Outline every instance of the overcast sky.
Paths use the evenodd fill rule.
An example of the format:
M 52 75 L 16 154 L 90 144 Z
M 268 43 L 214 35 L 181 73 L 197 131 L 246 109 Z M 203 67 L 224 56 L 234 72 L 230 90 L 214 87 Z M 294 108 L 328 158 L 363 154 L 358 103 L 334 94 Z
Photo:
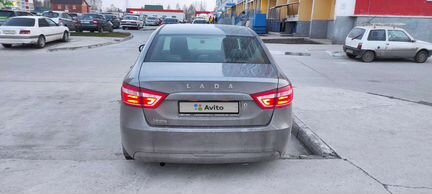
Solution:
M 206 4 L 206 9 L 210 11 L 214 9 L 216 2 L 216 0 L 102 0 L 104 9 L 110 7 L 111 4 L 115 4 L 113 5 L 124 10 L 127 6 L 133 8 L 131 7 L 139 8 L 145 5 L 146 4 L 158 5 L 163 5 L 165 9 L 169 4 L 171 7 L 171 9 L 175 9 L 177 3 L 179 3 L 180 7 L 183 7 L 183 4 L 186 4 L 188 6 L 196 1 L 198 5 L 201 1 Z

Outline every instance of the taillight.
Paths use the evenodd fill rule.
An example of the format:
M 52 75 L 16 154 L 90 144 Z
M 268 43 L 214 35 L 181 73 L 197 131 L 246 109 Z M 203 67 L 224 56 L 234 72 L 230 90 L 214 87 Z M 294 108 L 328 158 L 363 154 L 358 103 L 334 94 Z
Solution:
M 121 90 L 122 98 L 122 102 L 127 105 L 134 107 L 150 108 L 153 109 L 158 107 L 163 101 L 167 96 L 167 94 L 150 90 L 137 87 L 125 83 L 124 82 Z
M 96 20 L 91 21 L 94 23 L 92 24 L 97 24 L 99 22 Z
M 281 108 L 289 106 L 292 103 L 293 99 L 293 90 L 292 85 L 273 90 L 259 93 L 251 95 L 256 102 L 262 109 L 266 109 Z
M 20 30 L 19 34 L 29 34 L 32 32 L 29 30 Z
M 358 49 L 362 49 L 362 43 L 359 43 L 357 47 Z

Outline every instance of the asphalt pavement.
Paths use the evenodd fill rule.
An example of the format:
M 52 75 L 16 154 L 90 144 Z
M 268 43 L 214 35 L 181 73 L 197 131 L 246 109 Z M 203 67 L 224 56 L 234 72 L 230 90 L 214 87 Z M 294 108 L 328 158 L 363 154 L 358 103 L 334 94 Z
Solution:
M 0 142 L 0 193 L 306 193 L 432 193 L 432 170 L 429 166 L 432 151 L 428 143 L 432 138 L 430 130 L 432 123 L 427 119 L 432 117 L 431 107 L 418 102 L 432 102 L 432 79 L 426 75 L 432 68 L 432 63 L 418 64 L 407 61 L 380 61 L 368 64 L 350 60 L 339 54 L 340 46 L 318 45 L 268 45 L 275 58 L 296 87 L 295 114 L 340 155 L 343 159 L 286 159 L 270 162 L 247 164 L 213 165 L 184 165 L 170 164 L 164 167 L 154 164 L 123 160 L 120 148 L 119 125 L 119 91 L 123 77 L 137 58 L 139 45 L 145 43 L 152 31 L 131 31 L 135 36 L 131 40 L 99 48 L 52 52 L 22 48 L 10 50 L 0 49 L 0 121 Z M 296 155 L 305 154 L 294 138 L 290 153 Z M 285 55 L 286 51 L 309 52 L 311 56 L 297 56 Z

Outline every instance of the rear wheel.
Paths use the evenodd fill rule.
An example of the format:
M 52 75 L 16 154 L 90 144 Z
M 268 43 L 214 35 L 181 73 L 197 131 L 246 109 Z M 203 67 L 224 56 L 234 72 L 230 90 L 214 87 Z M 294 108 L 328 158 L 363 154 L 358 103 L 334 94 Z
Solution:
M 372 51 L 365 51 L 362 56 L 361 58 L 363 62 L 365 62 L 369 63 L 374 61 L 375 59 L 375 53 Z
M 123 146 L 122 148 L 123 154 L 126 160 L 134 160 L 134 158 L 130 156 L 127 152 Z
M 123 30 L 127 29 L 125 28 L 127 27 L 122 27 Z
M 103 27 L 101 27 L 103 26 L 99 27 L 98 31 L 99 33 L 103 33 L 104 31 Z
M 346 53 L 347 57 L 352 59 L 356 58 L 356 56 L 352 54 L 348 53 Z
M 421 51 L 420 51 L 416 54 L 415 59 L 416 62 L 419 63 L 425 63 L 427 60 L 429 56 L 429 53 L 427 51 L 423 50 Z
M 7 48 L 11 48 L 12 46 L 12 44 L 2 44 L 3 47 Z
M 41 35 L 41 37 L 40 35 L 36 44 L 36 47 L 39 48 L 44 48 L 46 45 L 46 41 L 45 37 Z
M 90 30 L 91 33 L 94 33 L 94 30 Z
M 69 32 L 65 31 L 63 35 L 62 41 L 64 42 L 68 42 L 70 37 L 69 36 Z

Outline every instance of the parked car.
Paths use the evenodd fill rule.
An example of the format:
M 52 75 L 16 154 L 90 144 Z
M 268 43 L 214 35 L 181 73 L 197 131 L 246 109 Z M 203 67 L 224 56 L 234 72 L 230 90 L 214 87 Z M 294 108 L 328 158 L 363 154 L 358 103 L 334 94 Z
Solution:
M 103 15 L 99 14 L 85 14 L 80 18 L 81 26 L 81 31 L 88 31 L 92 32 L 97 31 L 101 33 L 105 31 L 113 32 L 113 24 L 104 17 Z
M 165 18 L 162 22 L 161 24 L 178 24 L 179 23 L 178 19 L 174 18 Z
M 67 27 L 72 31 L 76 31 L 76 23 L 73 19 L 68 13 L 60 11 L 46 11 L 42 13 L 42 17 L 43 16 L 50 18 L 55 22 L 60 25 L 63 25 Z
M 80 32 L 81 30 L 81 26 L 80 17 L 83 15 L 80 13 L 68 13 L 72 18 L 75 28 L 75 31 Z
M 419 63 L 425 63 L 432 54 L 432 45 L 431 43 L 414 39 L 408 32 L 401 28 L 390 26 L 385 26 L 373 25 L 371 26 L 362 26 L 356 27 L 350 32 L 345 41 L 343 48 L 344 51 L 349 58 L 359 58 L 365 62 L 371 62 L 378 58 L 410 58 Z
M 161 22 L 159 18 L 153 17 L 147 17 L 145 20 L 145 25 L 148 26 L 156 26 L 160 25 L 160 21 Z
M 9 18 L 17 16 L 32 16 L 33 14 L 29 12 L 23 11 L 7 10 L 1 10 L 0 8 L 0 26 L 4 24 Z
M 123 152 L 126 159 L 135 159 L 149 162 L 198 163 L 223 163 L 252 162 L 279 158 L 284 151 L 291 131 L 293 117 L 292 113 L 293 87 L 288 79 L 276 64 L 269 51 L 256 33 L 247 27 L 226 25 L 199 25 L 185 24 L 183 25 L 165 25 L 155 32 L 145 45 L 140 46 L 141 53 L 136 62 L 124 79 L 121 91 L 122 99 L 120 117 Z
M 115 29 L 119 29 L 121 24 L 121 23 L 120 19 L 116 16 L 112 14 L 103 14 L 105 18 L 113 24 L 113 28 Z
M 192 24 L 209 24 L 209 22 L 207 20 L 203 19 L 196 19 L 194 20 L 193 20 Z
M 61 40 L 65 42 L 69 40 L 70 35 L 69 28 L 59 25 L 49 18 L 45 17 L 37 16 L 17 16 L 9 19 L 4 25 L 0 26 L 0 42 L 5 48 L 9 48 L 16 44 L 33 44 L 40 48 L 45 47 L 46 43 L 57 40 Z
M 126 17 L 125 15 L 121 21 L 121 26 L 123 30 L 131 28 L 137 29 L 141 29 L 143 26 L 143 21 L 139 19 L 139 17 L 138 16 L 128 15 Z

